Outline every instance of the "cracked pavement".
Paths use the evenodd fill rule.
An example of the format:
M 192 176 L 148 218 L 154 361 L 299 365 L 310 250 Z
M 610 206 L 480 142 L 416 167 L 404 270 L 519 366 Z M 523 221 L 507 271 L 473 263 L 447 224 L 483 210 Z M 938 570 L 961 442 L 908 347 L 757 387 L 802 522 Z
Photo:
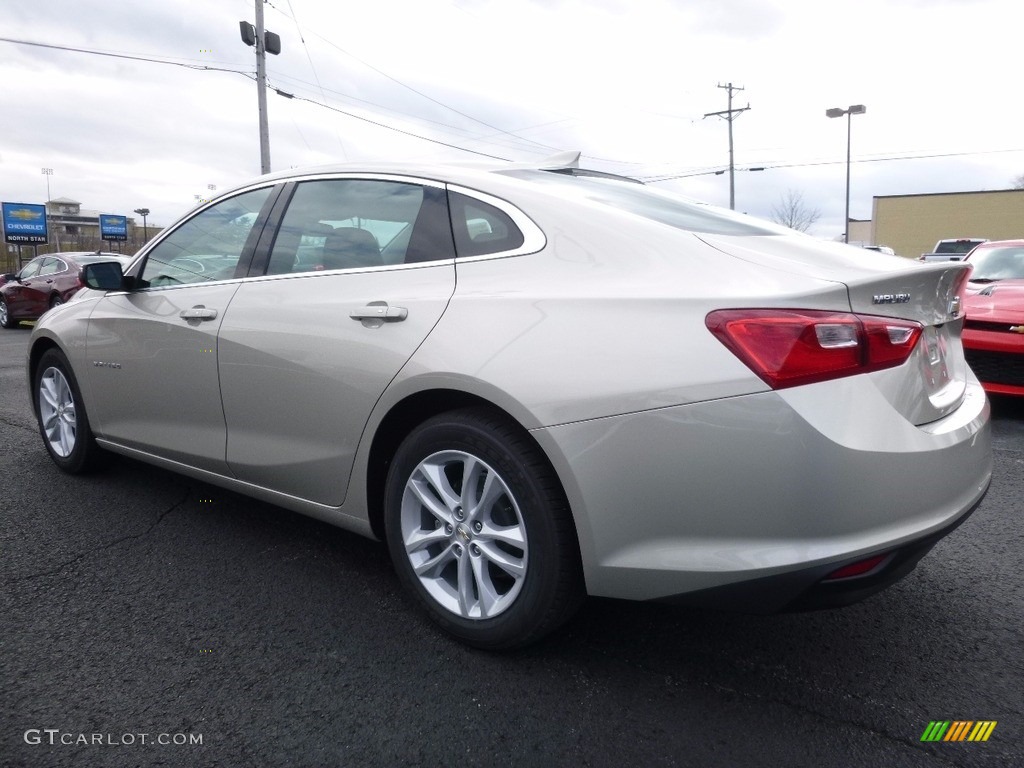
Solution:
M 463 648 L 440 635 L 404 599 L 381 545 L 285 511 L 129 460 L 118 459 L 100 475 L 73 478 L 61 474 L 47 458 L 31 415 L 23 371 L 26 331 L 0 331 L 0 430 L 3 489 L 0 516 L 0 764 L 7 766 L 469 765 L 571 766 L 1003 766 L 1024 764 L 1024 591 L 1021 564 L 1024 499 L 1024 404 L 996 401 L 996 477 L 982 508 L 895 587 L 859 605 L 831 612 L 755 617 L 591 599 L 577 619 L 544 643 L 516 654 L 492 655 Z M 55 729 L 65 735 L 202 734 L 202 745 L 25 744 L 28 729 Z M 920 734 L 933 719 L 998 720 L 989 742 L 922 744 Z

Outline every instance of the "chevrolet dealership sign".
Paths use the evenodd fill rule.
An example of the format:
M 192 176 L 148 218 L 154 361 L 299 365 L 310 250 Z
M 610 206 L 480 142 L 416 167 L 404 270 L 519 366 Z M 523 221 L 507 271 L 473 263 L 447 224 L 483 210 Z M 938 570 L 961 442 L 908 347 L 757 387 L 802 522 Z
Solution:
M 115 241 L 126 241 L 128 236 L 127 227 L 127 217 L 118 215 L 100 214 L 99 217 L 101 236 L 102 240 Z
M 44 244 L 48 242 L 47 222 L 45 206 L 40 204 L 25 204 L 2 202 L 2 217 L 5 242 L 11 244 L 29 244 L 33 245 Z

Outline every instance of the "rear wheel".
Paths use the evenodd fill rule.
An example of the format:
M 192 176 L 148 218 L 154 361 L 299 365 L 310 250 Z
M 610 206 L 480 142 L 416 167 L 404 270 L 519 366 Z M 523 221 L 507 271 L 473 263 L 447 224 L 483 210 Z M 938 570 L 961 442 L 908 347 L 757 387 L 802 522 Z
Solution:
M 475 408 L 442 414 L 422 424 L 407 437 L 397 452 L 388 475 L 385 513 L 386 539 L 399 577 L 436 623 L 461 640 L 483 649 L 507 649 L 532 643 L 569 619 L 582 600 L 584 591 L 574 526 L 561 487 L 549 466 L 520 427 L 487 410 Z
M 59 294 L 54 294 L 49 303 L 49 308 L 51 309 L 64 303 Z
M 102 463 L 105 454 L 96 443 L 90 428 L 83 400 L 71 367 L 63 353 L 55 348 L 43 353 L 36 371 L 34 386 L 39 427 L 46 449 L 57 466 L 65 472 L 75 474 L 95 469 Z

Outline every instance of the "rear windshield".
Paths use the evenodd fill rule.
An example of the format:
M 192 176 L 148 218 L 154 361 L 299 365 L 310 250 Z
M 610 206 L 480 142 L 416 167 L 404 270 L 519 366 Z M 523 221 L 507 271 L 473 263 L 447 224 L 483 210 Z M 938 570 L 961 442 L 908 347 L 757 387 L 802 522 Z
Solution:
M 764 235 L 795 234 L 792 230 L 761 221 L 726 210 L 684 199 L 639 183 L 618 179 L 576 175 L 546 171 L 517 169 L 500 172 L 508 175 L 557 188 L 567 197 L 583 198 L 686 231 L 722 235 Z
M 976 246 L 984 242 L 983 240 L 976 240 L 964 239 L 966 240 L 947 241 L 943 241 L 939 243 L 936 253 L 955 254 L 966 254 Z

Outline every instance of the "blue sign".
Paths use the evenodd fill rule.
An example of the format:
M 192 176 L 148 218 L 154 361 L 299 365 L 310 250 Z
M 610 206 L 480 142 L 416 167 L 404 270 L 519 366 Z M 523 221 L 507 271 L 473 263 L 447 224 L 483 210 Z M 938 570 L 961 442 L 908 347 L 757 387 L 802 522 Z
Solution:
M 12 244 L 44 244 L 48 242 L 47 222 L 45 206 L 41 204 L 22 204 L 2 202 L 2 217 L 5 242 Z
M 126 241 L 128 238 L 127 225 L 127 217 L 123 216 L 104 214 L 100 214 L 99 218 L 100 224 L 101 239 L 112 241 Z

